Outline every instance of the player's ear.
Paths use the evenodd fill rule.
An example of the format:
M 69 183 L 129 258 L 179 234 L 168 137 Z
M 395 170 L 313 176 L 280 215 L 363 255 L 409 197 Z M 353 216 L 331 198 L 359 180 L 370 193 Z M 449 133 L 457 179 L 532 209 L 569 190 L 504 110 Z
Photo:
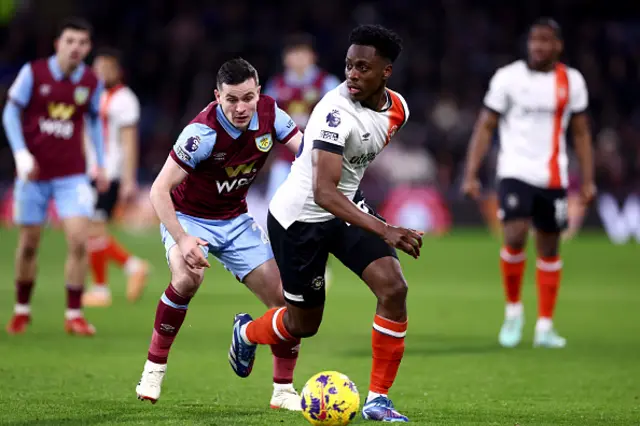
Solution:
M 214 89 L 214 94 L 217 102 L 220 103 L 221 100 L 220 93 L 218 90 L 219 89 Z
M 383 77 L 385 81 L 389 79 L 391 77 L 393 65 L 390 63 L 385 66 L 383 70 Z
M 256 91 L 257 89 L 257 94 L 260 95 L 261 91 L 261 87 L 262 86 L 258 85 Z

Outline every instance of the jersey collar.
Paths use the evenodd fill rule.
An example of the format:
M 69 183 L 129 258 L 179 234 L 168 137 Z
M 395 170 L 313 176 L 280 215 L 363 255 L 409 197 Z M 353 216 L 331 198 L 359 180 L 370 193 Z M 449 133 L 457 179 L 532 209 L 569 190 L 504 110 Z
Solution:
M 48 60 L 48 67 L 53 77 L 57 81 L 61 81 L 65 77 L 63 72 L 61 69 L 56 57 L 56 55 L 51 55 Z M 85 70 L 85 63 L 80 63 L 76 69 L 72 72 L 70 76 L 70 80 L 75 84 L 79 82 L 83 75 Z
M 238 139 L 243 132 L 234 126 L 226 117 L 219 103 L 216 107 L 217 112 L 216 117 L 218 121 L 222 126 L 227 133 L 234 139 Z M 252 117 L 248 127 L 248 131 L 257 131 L 259 128 L 259 122 L 257 110 Z

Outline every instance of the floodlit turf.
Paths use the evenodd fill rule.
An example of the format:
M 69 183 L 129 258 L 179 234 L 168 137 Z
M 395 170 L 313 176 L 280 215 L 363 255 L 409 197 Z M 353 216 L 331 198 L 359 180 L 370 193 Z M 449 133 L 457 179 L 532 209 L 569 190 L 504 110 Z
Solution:
M 401 257 L 409 283 L 409 327 L 406 354 L 391 395 L 396 406 L 416 424 L 443 425 L 640 425 L 640 248 L 636 245 L 612 247 L 602 235 L 585 235 L 564 246 L 565 269 L 556 322 L 559 332 L 569 340 L 566 350 L 531 349 L 536 309 L 531 252 L 525 287 L 526 327 L 525 340 L 518 349 L 508 350 L 498 347 L 497 336 L 503 313 L 502 293 L 497 268 L 498 243 L 482 232 L 460 232 L 447 238 L 426 240 L 421 261 Z M 62 333 L 64 240 L 58 232 L 46 232 L 40 254 L 41 265 L 33 302 L 34 322 L 27 335 L 11 337 L 0 333 L 0 424 L 111 424 L 304 425 L 301 414 L 269 410 L 268 406 L 271 389 L 271 358 L 268 348 L 260 348 L 252 377 L 239 380 L 228 367 L 227 356 L 233 315 L 240 310 L 259 315 L 264 310 L 245 289 L 218 265 L 213 267 L 193 303 L 172 352 L 161 400 L 155 406 L 135 400 L 135 389 L 146 354 L 156 303 L 169 278 L 159 237 L 154 233 L 140 237 L 122 235 L 123 240 L 139 254 L 152 260 L 155 269 L 150 285 L 140 304 L 127 305 L 123 293 L 124 280 L 120 271 L 110 269 L 115 302 L 109 309 L 92 309 L 86 314 L 99 330 L 96 338 L 71 338 Z M 366 396 L 370 364 L 370 337 L 375 301 L 363 284 L 342 267 L 335 267 L 321 333 L 303 344 L 296 376 L 297 388 L 316 372 L 331 369 L 346 373 Z M 9 318 L 13 302 L 12 262 L 16 233 L 0 229 L 0 270 L 5 282 L 0 288 L 1 325 Z M 366 424 L 358 417 L 355 424 Z

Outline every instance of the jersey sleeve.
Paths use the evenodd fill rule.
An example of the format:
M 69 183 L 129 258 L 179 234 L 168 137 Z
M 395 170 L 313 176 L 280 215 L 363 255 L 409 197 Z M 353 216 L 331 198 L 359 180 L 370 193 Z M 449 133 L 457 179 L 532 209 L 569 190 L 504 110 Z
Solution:
M 352 130 L 352 120 L 349 114 L 340 107 L 335 105 L 328 104 L 315 110 L 311 118 L 312 122 L 307 125 L 307 130 L 305 134 L 305 139 L 313 141 L 313 148 L 328 151 L 338 154 L 342 154 L 348 138 Z
M 28 105 L 31 98 L 33 87 L 33 74 L 31 66 L 28 62 L 22 67 L 10 88 L 7 96 L 15 103 L 22 108 L 26 107 Z
M 508 86 L 508 76 L 504 69 L 500 69 L 495 73 L 490 82 L 488 90 L 484 98 L 484 106 L 489 109 L 499 114 L 503 114 L 506 112 L 508 104 L 508 94 L 507 90 Z
M 178 137 L 170 154 L 174 161 L 187 172 L 193 171 L 199 163 L 210 156 L 216 141 L 216 132 L 206 125 L 199 123 L 192 123 L 185 127 Z
M 588 91 L 584 78 L 580 72 L 575 71 L 573 77 L 573 81 L 570 82 L 570 111 L 575 114 L 579 114 L 587 110 L 589 98 Z
M 114 113 L 114 118 L 118 124 L 119 127 L 125 127 L 134 125 L 139 121 L 140 113 L 140 107 L 138 99 L 133 92 L 127 91 L 123 92 L 115 109 Z
M 283 144 L 285 144 L 299 131 L 295 123 L 287 113 L 281 109 L 275 104 L 275 117 L 274 128 L 276 135 L 277 140 Z
M 95 116 L 99 116 L 101 97 L 103 92 L 104 92 L 105 86 L 103 81 L 99 80 L 95 90 L 94 91 L 90 100 L 89 110 L 89 114 Z

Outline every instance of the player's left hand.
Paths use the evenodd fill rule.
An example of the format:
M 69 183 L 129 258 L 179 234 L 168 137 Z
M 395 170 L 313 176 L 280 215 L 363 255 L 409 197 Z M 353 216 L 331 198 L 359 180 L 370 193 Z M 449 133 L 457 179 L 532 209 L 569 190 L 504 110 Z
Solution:
M 120 201 L 125 202 L 129 202 L 134 199 L 138 191 L 137 185 L 135 181 L 131 180 L 122 180 L 121 184 L 118 196 L 119 196 Z
M 104 169 L 98 169 L 95 179 L 96 188 L 99 193 L 103 193 L 107 191 L 109 188 L 109 182 L 106 177 L 106 173 L 105 173 Z
M 592 181 L 586 182 L 582 184 L 580 191 L 581 199 L 585 205 L 590 203 L 595 197 L 597 190 L 595 183 Z

